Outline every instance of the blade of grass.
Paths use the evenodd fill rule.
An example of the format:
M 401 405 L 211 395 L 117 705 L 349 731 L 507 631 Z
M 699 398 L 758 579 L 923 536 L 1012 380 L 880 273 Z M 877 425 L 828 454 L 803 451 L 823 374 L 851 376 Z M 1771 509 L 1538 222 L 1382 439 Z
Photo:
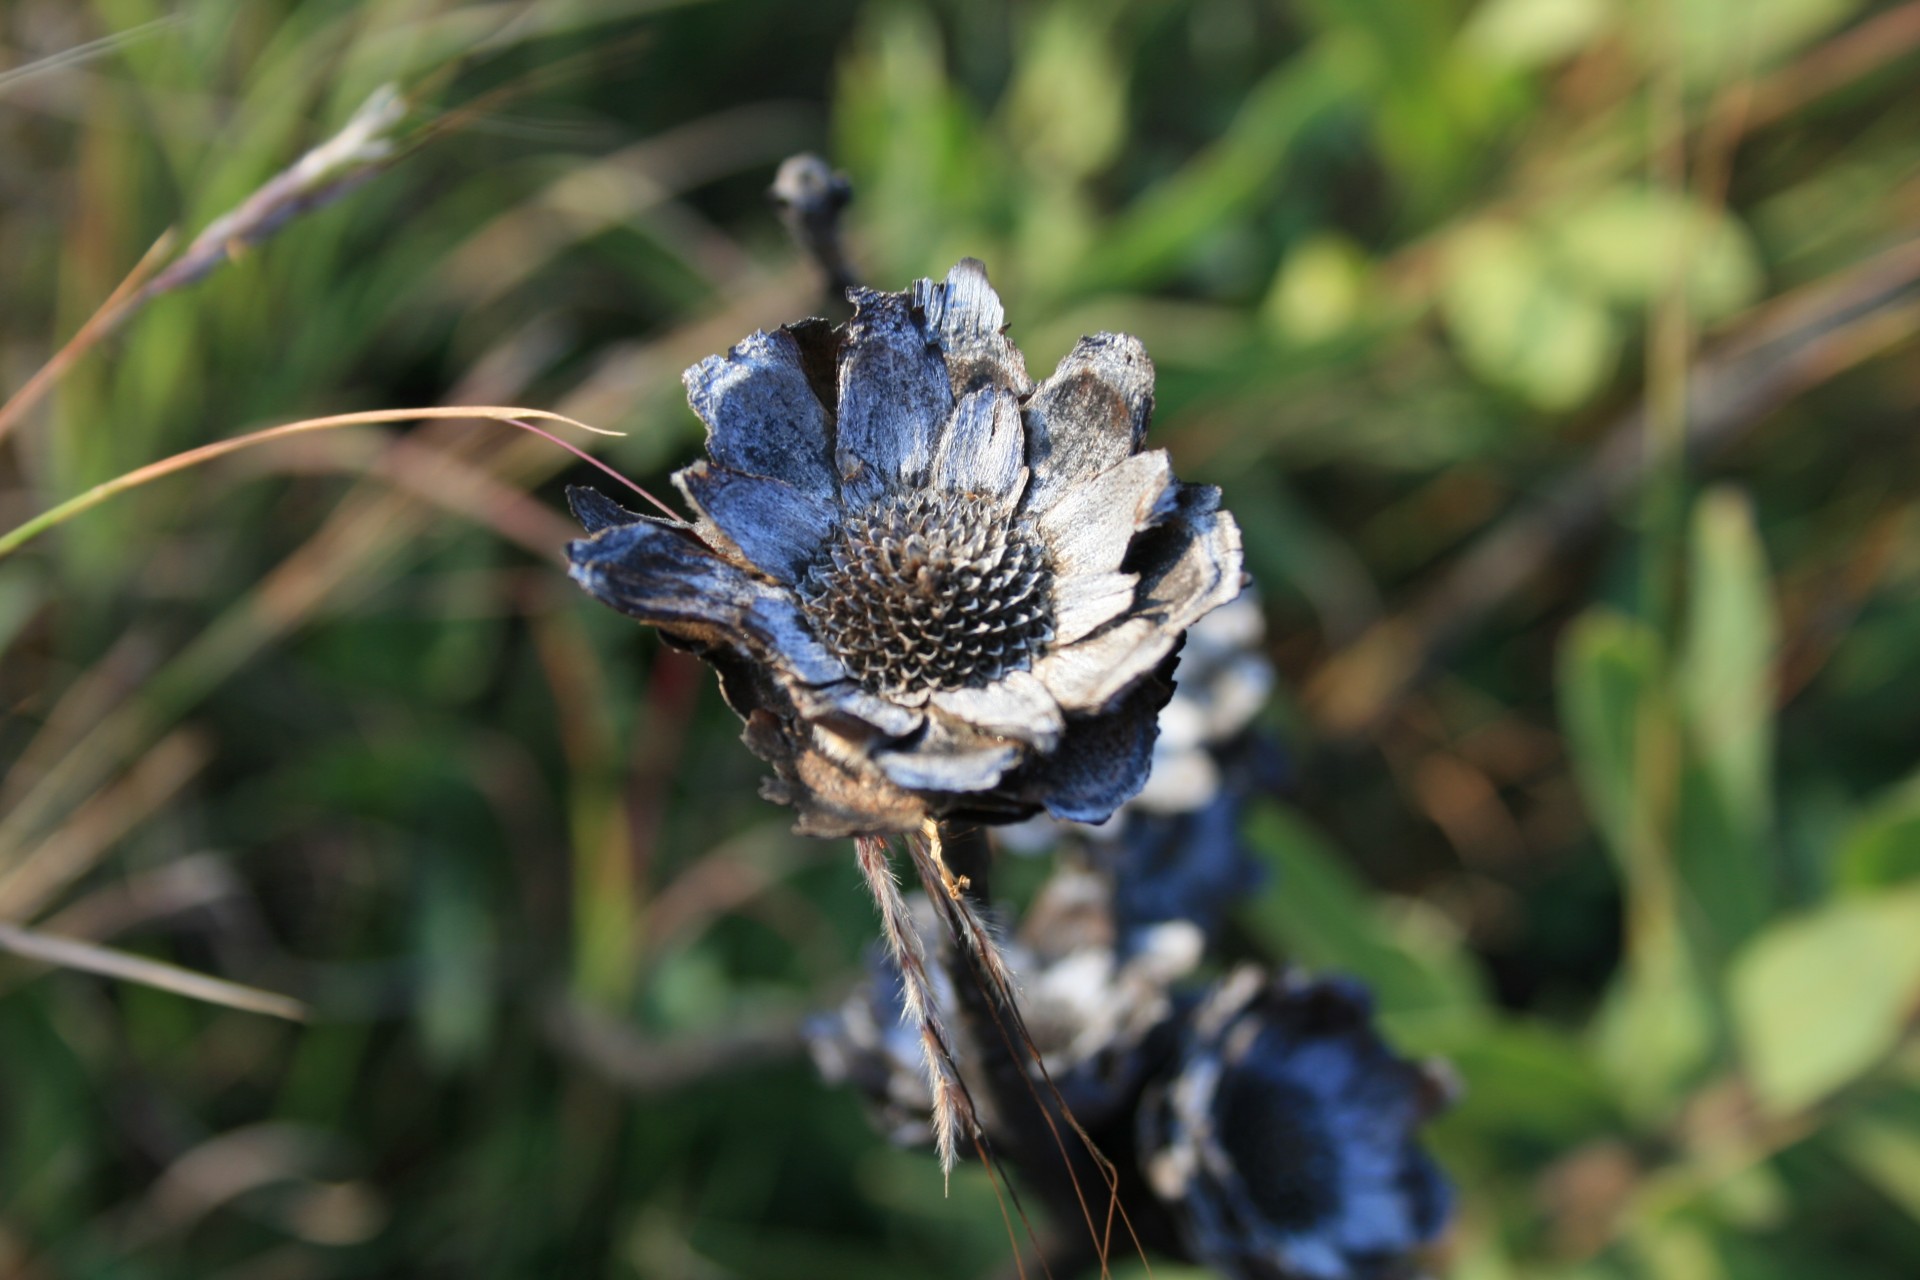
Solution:
M 119 323 L 143 297 L 144 286 L 171 252 L 175 239 L 174 231 L 168 230 L 157 239 L 110 294 L 64 345 L 0 406 L 0 439 L 4 438 L 16 423 L 41 400 L 78 360 Z
M 136 983 L 211 1004 L 301 1022 L 308 1021 L 308 1006 L 292 998 L 91 943 L 60 937 L 0 922 L 0 949 L 26 960 Z
M 39 535 L 61 525 L 121 493 L 234 452 L 263 443 L 305 433 L 353 425 L 383 425 L 430 419 L 490 419 L 516 426 L 552 441 L 625 483 L 673 518 L 679 518 L 672 508 L 603 463 L 548 432 L 521 420 L 529 418 L 563 423 L 595 434 L 617 436 L 623 434 L 594 427 L 559 414 L 536 409 L 496 406 L 457 406 L 400 410 L 374 410 L 307 419 L 207 444 L 169 457 L 101 483 L 0 536 L 0 560 Z
M 169 735 L 144 754 L 118 783 L 97 795 L 14 865 L 0 858 L 0 919 L 25 920 L 39 911 L 56 894 L 90 870 L 108 850 L 167 801 L 208 762 L 212 747 L 200 733 L 185 728 Z

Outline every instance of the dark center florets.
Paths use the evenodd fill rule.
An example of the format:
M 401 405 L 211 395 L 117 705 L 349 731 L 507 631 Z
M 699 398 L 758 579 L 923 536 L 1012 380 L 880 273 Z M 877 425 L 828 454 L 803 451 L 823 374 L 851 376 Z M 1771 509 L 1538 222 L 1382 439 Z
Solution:
M 1014 522 L 991 500 L 958 494 L 922 491 L 888 496 L 866 511 L 847 517 L 799 585 L 800 598 L 816 633 L 870 693 L 917 699 L 931 692 L 984 686 L 1005 673 L 1027 666 L 1051 636 L 1050 572 L 1042 544 L 1023 523 Z
M 1323 1105 L 1306 1090 L 1247 1072 L 1227 1076 L 1222 1085 L 1217 1110 L 1220 1142 L 1235 1163 L 1249 1196 L 1267 1221 L 1283 1230 L 1304 1231 L 1314 1228 L 1338 1207 L 1339 1163 L 1332 1136 L 1322 1123 Z

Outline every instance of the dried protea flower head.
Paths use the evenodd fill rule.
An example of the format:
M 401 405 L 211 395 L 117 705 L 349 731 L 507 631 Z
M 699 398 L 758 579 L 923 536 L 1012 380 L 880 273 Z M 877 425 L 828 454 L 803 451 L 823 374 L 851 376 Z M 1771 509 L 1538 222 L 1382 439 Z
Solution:
M 1172 1213 L 1191 1257 L 1236 1280 L 1404 1280 L 1418 1272 L 1418 1254 L 1442 1236 L 1451 1215 L 1451 1194 L 1442 1173 L 1418 1143 L 1419 1128 L 1449 1103 L 1457 1087 L 1445 1065 L 1404 1061 L 1391 1051 L 1374 1028 L 1371 995 L 1356 981 L 1291 973 L 1273 977 L 1251 967 L 1236 971 L 1181 1015 L 1181 1047 L 1165 1076 L 1147 1089 L 1137 1116 L 1139 1147 L 1148 1183 Z
M 918 281 L 908 292 L 850 291 L 856 313 L 842 328 L 812 320 L 757 334 L 686 372 L 690 403 L 709 428 L 708 457 L 674 476 L 698 517 L 690 522 L 635 516 L 590 490 L 569 495 L 591 537 L 569 544 L 573 575 L 590 593 L 704 655 L 717 669 L 751 748 L 774 767 L 765 794 L 798 809 L 797 829 L 813 835 L 878 835 L 914 829 L 931 817 L 1006 823 L 1043 810 L 1071 821 L 1101 822 L 1146 782 L 1158 711 L 1171 693 L 1170 671 L 1186 628 L 1241 590 L 1240 533 L 1213 488 L 1175 481 L 1165 451 L 1140 452 L 1152 405 L 1153 366 L 1138 340 L 1108 333 L 1083 339 L 1044 382 L 1032 384 L 981 263 L 965 259 L 942 282 Z
M 1001 961 L 1019 983 L 1021 1021 L 1040 1067 L 1023 1067 L 1029 1077 L 1058 1089 L 1078 1122 L 1092 1131 L 1112 1123 L 1137 1095 L 1153 1057 L 1148 1041 L 1172 1017 L 1175 986 L 1199 968 L 1204 940 L 1199 926 L 1172 918 L 1138 931 L 1121 946 L 1107 880 L 1084 869 L 1061 864 L 1001 948 Z M 834 1011 L 809 1020 L 805 1033 L 816 1065 L 828 1083 L 848 1083 L 864 1095 L 890 1140 L 905 1148 L 933 1143 L 933 1099 L 926 1080 L 917 1028 L 907 1013 L 902 970 L 894 957 L 877 948 L 870 957 L 870 978 Z M 976 1061 L 1008 1052 L 993 1030 L 963 1020 L 955 1029 L 961 1059 Z M 991 1088 L 978 1097 L 982 1122 L 996 1147 L 1017 1151 L 1026 1139 L 1000 1111 Z M 944 1008 L 956 1006 L 956 954 L 946 949 L 929 973 L 937 1000 Z M 923 938 L 938 938 L 937 913 L 931 900 L 922 900 L 914 917 Z

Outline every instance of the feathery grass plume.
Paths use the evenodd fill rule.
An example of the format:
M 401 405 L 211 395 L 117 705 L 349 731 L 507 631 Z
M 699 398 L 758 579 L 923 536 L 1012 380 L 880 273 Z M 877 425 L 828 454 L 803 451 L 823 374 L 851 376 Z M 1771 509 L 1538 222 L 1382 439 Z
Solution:
M 385 84 L 374 90 L 336 134 L 312 148 L 246 198 L 239 206 L 212 221 L 175 261 L 153 278 L 142 291 L 145 296 L 157 295 L 199 279 L 229 259 L 260 243 L 298 216 L 339 198 L 377 174 L 397 153 L 391 133 L 405 117 L 409 106 L 395 85 Z
M 878 908 L 888 954 L 899 981 L 900 1025 L 912 1025 L 919 1052 L 914 1055 L 924 1071 L 931 1136 L 936 1145 L 943 1174 L 950 1174 L 958 1159 L 958 1141 L 963 1135 L 972 1140 L 979 1132 L 973 1101 L 961 1079 L 949 1035 L 941 1017 L 942 1002 L 935 990 L 922 936 L 890 866 L 883 838 L 863 836 L 855 840 L 858 865 Z
M 203 278 L 224 263 L 263 242 L 297 216 L 331 203 L 375 176 L 397 156 L 392 133 L 406 115 L 409 105 L 394 85 L 376 88 L 335 135 L 313 148 L 259 188 L 233 210 L 215 219 L 172 262 L 165 262 L 175 241 L 171 231 L 160 237 L 126 279 L 76 333 L 0 407 L 0 439 L 22 419 L 87 351 L 155 298 Z

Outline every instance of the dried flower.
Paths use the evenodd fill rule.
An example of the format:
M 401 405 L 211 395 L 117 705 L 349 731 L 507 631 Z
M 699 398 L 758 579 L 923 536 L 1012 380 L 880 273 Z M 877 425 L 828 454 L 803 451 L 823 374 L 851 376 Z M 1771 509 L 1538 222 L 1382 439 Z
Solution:
M 1128 1216 L 1148 1247 L 1191 1258 L 1238 1280 L 1394 1280 L 1415 1274 L 1418 1251 L 1438 1238 L 1450 1215 L 1449 1187 L 1417 1142 L 1417 1129 L 1449 1100 L 1454 1086 L 1445 1067 L 1396 1058 L 1373 1028 L 1371 998 L 1359 983 L 1244 968 L 1200 989 L 1182 989 L 1201 961 L 1202 932 L 1191 920 L 1125 927 L 1107 875 L 1062 865 L 1041 891 L 1003 955 L 1018 982 L 1027 1029 L 1063 1102 L 1096 1145 L 1113 1159 Z M 924 1146 L 935 1138 L 934 1109 L 896 962 L 876 953 L 869 985 L 807 1028 L 814 1059 L 828 1081 L 850 1083 L 871 1103 L 891 1141 L 903 1146 Z M 956 1054 L 980 1066 L 976 1114 L 992 1147 L 1019 1165 L 1027 1185 L 1069 1223 L 1079 1202 L 1065 1154 L 1052 1145 L 1028 1100 L 1046 1083 L 1030 1060 L 1010 1058 L 994 1026 L 972 1017 L 957 1026 Z M 977 980 L 959 950 L 948 947 L 928 971 L 942 1002 L 968 1008 L 963 985 Z
M 1032 385 L 981 264 L 965 259 L 940 283 L 922 280 L 906 293 L 852 290 L 855 316 L 841 329 L 814 320 L 759 334 L 687 371 L 690 402 L 709 427 L 708 455 L 674 477 L 699 517 L 691 523 L 634 516 L 590 490 L 570 495 L 591 537 L 569 544 L 573 575 L 591 593 L 711 660 L 753 750 L 774 767 L 766 794 L 796 807 L 799 831 L 826 836 L 911 831 L 928 817 L 1008 823 L 1043 809 L 1061 819 L 1101 822 L 1146 782 L 1158 713 L 1185 629 L 1241 590 L 1240 533 L 1212 488 L 1176 482 L 1164 451 L 1139 452 L 1152 405 L 1152 364 L 1136 339 L 1108 334 L 1083 339 L 1044 383 Z
M 1444 1070 L 1395 1058 L 1371 1026 L 1371 999 L 1358 983 L 1288 976 L 1275 980 L 1250 967 L 1236 972 L 1184 1015 L 1180 1055 L 1171 1075 L 1148 1089 L 1139 1113 L 1140 1149 L 1148 1183 L 1174 1214 L 1194 1258 L 1238 1280 L 1380 1280 L 1412 1274 L 1412 1253 L 1436 1240 L 1448 1220 L 1451 1199 L 1442 1174 L 1416 1143 L 1416 1129 L 1447 1102 L 1453 1087 Z
M 1134 934 L 1124 952 L 1117 947 L 1109 883 L 1098 873 L 1063 865 L 1040 891 L 1015 937 L 1002 944 L 1001 958 L 1019 981 L 1021 1018 L 1049 1074 L 1082 1124 L 1097 1128 L 1120 1116 L 1130 1125 L 1131 1106 L 1156 1055 L 1144 1051 L 1149 1037 L 1173 1015 L 1173 986 L 1197 970 L 1204 942 L 1197 927 L 1173 919 Z M 890 1141 L 906 1148 L 933 1142 L 931 1091 L 923 1068 L 920 1037 L 907 1012 L 901 969 L 886 950 L 877 948 L 870 955 L 869 980 L 836 1010 L 811 1020 L 805 1031 L 816 1065 L 827 1082 L 850 1084 L 867 1099 Z M 998 1146 L 1021 1146 L 997 1111 L 996 1100 L 989 1092 L 979 1098 L 982 1122 Z M 958 1004 L 951 954 L 928 972 L 940 1004 L 950 1009 Z M 990 1034 L 983 1044 L 968 1034 L 982 1029 L 961 1024 L 961 1055 L 972 1060 L 1005 1050 Z M 915 917 L 923 938 L 939 936 L 932 903 L 922 903 Z
M 1123 805 L 1112 822 L 1096 828 L 1073 827 L 1042 816 L 1001 830 L 1005 846 L 1023 854 L 1059 847 L 1066 853 L 1084 841 L 1085 855 L 1113 881 L 1113 912 L 1124 950 L 1128 934 L 1173 919 L 1197 925 L 1210 940 L 1218 934 L 1230 910 L 1261 886 L 1268 870 L 1241 837 L 1241 824 L 1247 805 L 1257 796 L 1279 789 L 1285 772 L 1280 746 L 1252 724 L 1271 692 L 1276 675 L 1264 653 L 1265 627 L 1256 592 L 1250 586 L 1239 598 L 1207 615 L 1191 628 L 1181 657 L 1176 692 L 1159 714 L 1149 781 L 1141 793 Z

